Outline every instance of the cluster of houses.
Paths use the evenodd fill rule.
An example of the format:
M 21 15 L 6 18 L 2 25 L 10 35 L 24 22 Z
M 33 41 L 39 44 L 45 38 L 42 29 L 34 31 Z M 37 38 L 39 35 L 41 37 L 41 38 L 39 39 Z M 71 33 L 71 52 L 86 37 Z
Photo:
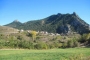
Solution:
M 43 35 L 48 35 L 52 36 L 57 35 L 61 35 L 57 33 L 49 33 L 46 31 L 39 31 L 41 32 L 37 32 Z
M 48 35 L 52 36 L 57 35 L 61 35 L 57 33 L 49 33 L 46 31 L 36 31 L 37 34 L 44 35 Z M 30 33 L 31 32 L 33 31 L 31 30 L 26 30 L 26 32 Z M 22 29 L 20 30 L 18 31 L 20 32 L 24 32 L 24 30 Z

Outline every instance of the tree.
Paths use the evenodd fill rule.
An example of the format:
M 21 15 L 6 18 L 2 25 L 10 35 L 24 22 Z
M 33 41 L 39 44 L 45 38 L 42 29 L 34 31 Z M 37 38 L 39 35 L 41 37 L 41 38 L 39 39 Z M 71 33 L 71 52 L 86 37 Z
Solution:
M 30 33 L 33 40 L 33 42 L 36 38 L 36 33 L 37 35 L 36 31 L 31 31 Z

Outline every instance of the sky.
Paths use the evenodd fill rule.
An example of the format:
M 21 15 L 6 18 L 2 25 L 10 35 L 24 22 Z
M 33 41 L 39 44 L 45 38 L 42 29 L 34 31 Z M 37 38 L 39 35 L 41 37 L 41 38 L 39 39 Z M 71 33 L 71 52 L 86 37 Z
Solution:
M 89 24 L 90 24 L 90 0 L 0 0 L 0 25 L 4 25 L 10 23 L 15 20 L 17 20 L 23 23 L 28 21 L 42 19 L 54 14 L 60 13 L 64 14 L 68 13 L 73 14 L 71 13 L 76 12 L 79 17 Z

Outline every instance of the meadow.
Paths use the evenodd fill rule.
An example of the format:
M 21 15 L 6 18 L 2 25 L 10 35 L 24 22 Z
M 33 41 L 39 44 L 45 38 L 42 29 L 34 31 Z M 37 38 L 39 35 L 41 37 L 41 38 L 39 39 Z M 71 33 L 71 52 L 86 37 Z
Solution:
M 68 48 L 64 49 L 55 49 L 41 50 L 35 50 L 21 49 L 1 49 L 0 52 L 0 60 L 70 60 L 70 58 L 74 57 L 72 56 L 77 56 L 82 55 L 79 57 L 85 57 L 90 56 L 90 48 Z

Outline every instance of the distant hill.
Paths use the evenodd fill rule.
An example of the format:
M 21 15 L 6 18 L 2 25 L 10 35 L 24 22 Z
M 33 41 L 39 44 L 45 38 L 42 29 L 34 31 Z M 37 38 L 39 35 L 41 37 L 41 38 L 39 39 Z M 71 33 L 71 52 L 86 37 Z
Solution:
M 87 33 L 89 30 L 89 24 L 88 24 L 83 20 L 74 12 L 71 14 L 67 13 L 69 14 L 63 14 L 59 13 L 54 15 L 52 15 L 43 19 L 31 21 L 25 22 L 27 23 L 22 23 L 18 21 L 13 21 L 13 22 L 6 25 L 4 26 L 8 26 L 19 29 L 30 30 L 42 31 L 46 31 L 54 33 L 61 33 L 66 34 L 67 33 L 76 32 L 82 34 L 83 33 Z
M 6 26 L 7 26 L 20 29 L 20 26 L 24 25 L 23 24 L 17 20 L 15 20 L 9 24 L 5 25 Z

